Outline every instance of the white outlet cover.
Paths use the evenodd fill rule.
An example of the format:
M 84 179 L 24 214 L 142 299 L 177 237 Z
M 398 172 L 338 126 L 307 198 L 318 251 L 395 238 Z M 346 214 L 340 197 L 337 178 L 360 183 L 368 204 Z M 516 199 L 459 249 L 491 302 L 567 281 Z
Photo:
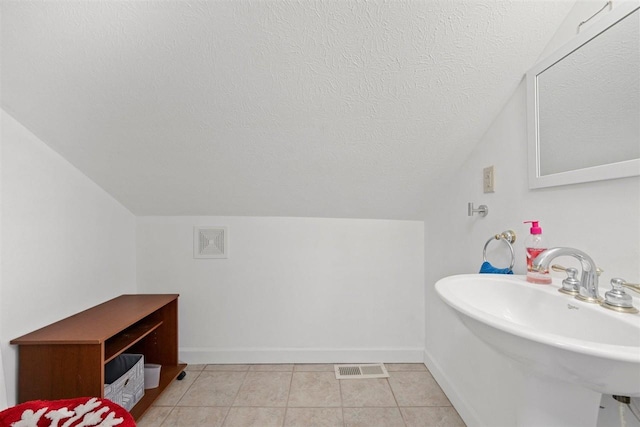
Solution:
M 493 193 L 495 190 L 495 181 L 494 166 L 490 166 L 483 169 L 483 187 L 484 193 Z
M 228 258 L 228 227 L 212 227 L 194 226 L 194 258 Z

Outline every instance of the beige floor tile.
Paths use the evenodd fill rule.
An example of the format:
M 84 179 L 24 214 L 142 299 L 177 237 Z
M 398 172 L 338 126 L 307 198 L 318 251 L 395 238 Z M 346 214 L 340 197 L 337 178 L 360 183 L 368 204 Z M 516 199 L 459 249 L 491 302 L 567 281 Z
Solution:
M 294 364 L 257 364 L 255 365 L 250 365 L 250 371 L 257 371 L 278 372 L 292 372 Z
M 287 408 L 284 426 L 287 427 L 343 427 L 342 408 Z
M 138 422 L 139 427 L 165 427 L 250 426 L 263 427 L 296 426 L 393 427 L 397 426 L 462 427 L 466 426 L 423 364 L 394 363 L 385 365 L 390 373 L 390 379 L 367 379 L 335 380 L 334 364 L 276 364 L 188 365 L 187 376 L 181 381 L 174 381 Z
M 288 407 L 340 407 L 341 403 L 340 384 L 333 372 L 294 372 L 291 384 L 288 403 Z
M 139 427 L 156 427 L 160 426 L 165 419 L 169 414 L 173 408 L 171 407 L 161 407 L 151 406 L 145 413 L 143 417 L 136 421 L 136 425 Z
M 421 363 L 392 363 L 388 364 L 384 364 L 388 372 L 397 372 L 408 371 L 412 372 L 419 371 L 424 371 L 428 372 L 428 371 L 425 365 Z
M 199 376 L 201 372 L 193 371 L 188 373 L 182 380 L 174 380 L 163 392 L 153 404 L 155 406 L 175 406 Z
M 421 427 L 425 426 L 436 427 L 465 427 L 465 424 L 453 407 L 413 407 L 411 408 L 401 408 L 402 413 L 407 426 L 408 427 Z
M 294 372 L 335 372 L 334 364 L 295 364 L 294 367 Z
M 283 425 L 285 414 L 285 408 L 268 408 L 246 407 L 236 407 L 231 408 L 223 425 L 225 427 L 280 427 Z
M 389 382 L 399 406 L 451 406 L 449 401 L 437 383 L 428 372 L 395 372 L 389 377 Z
M 282 407 L 286 406 L 292 374 L 288 372 L 248 372 L 246 377 L 232 406 L 249 406 L 272 407 Z
M 340 380 L 342 394 L 343 407 L 395 407 L 397 405 L 392 392 L 386 379 L 350 379 L 346 380 Z
M 244 364 L 211 364 L 205 366 L 205 371 L 236 371 L 245 372 L 249 370 L 250 365 Z
M 345 427 L 404 427 L 405 425 L 401 414 L 398 408 L 343 408 L 344 423 Z
M 189 364 L 185 369 L 185 371 L 201 371 L 207 366 L 204 364 Z
M 171 412 L 162 425 L 164 427 L 218 427 L 222 425 L 229 408 L 199 407 L 176 407 Z
M 203 371 L 176 405 L 181 406 L 231 406 L 247 373 L 243 372 L 215 372 Z

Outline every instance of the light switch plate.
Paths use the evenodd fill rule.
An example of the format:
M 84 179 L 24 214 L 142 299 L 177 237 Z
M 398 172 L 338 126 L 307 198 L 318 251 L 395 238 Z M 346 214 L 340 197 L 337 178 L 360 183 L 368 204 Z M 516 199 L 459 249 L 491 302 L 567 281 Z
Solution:
M 483 169 L 483 187 L 484 193 L 493 193 L 494 191 L 495 178 L 494 173 L 494 166 L 490 166 Z

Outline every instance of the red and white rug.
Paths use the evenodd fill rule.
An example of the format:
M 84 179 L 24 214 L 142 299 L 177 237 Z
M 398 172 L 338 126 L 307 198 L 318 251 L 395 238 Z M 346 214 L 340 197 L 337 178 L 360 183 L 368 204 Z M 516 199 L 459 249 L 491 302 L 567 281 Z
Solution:
M 0 427 L 135 427 L 135 421 L 128 411 L 119 405 L 106 399 L 92 398 L 87 397 L 52 401 L 31 401 L 20 404 L 0 412 Z

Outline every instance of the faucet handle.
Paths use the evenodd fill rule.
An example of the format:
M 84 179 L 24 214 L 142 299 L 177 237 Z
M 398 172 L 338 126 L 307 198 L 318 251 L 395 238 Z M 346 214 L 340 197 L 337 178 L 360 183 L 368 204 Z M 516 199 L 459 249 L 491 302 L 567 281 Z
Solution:
M 562 287 L 558 291 L 562 293 L 575 296 L 579 293 L 580 281 L 577 279 L 578 271 L 577 269 L 572 267 L 566 268 L 563 267 L 568 277 L 564 279 L 562 283 Z M 555 264 L 552 268 L 557 267 Z
M 629 283 L 625 281 L 623 281 L 622 286 L 634 291 L 635 292 L 640 293 L 640 284 L 637 284 Z
M 602 304 L 602 306 L 613 310 L 628 313 L 638 313 L 638 310 L 633 306 L 632 301 L 633 301 L 631 296 L 625 293 L 624 287 L 627 284 L 625 280 L 620 278 L 612 278 L 611 283 L 612 289 L 605 293 L 605 300 Z
M 559 272 L 566 272 L 567 268 L 563 266 L 558 264 L 555 264 L 551 267 L 554 271 Z M 596 272 L 599 277 L 600 275 L 605 271 L 596 266 Z

